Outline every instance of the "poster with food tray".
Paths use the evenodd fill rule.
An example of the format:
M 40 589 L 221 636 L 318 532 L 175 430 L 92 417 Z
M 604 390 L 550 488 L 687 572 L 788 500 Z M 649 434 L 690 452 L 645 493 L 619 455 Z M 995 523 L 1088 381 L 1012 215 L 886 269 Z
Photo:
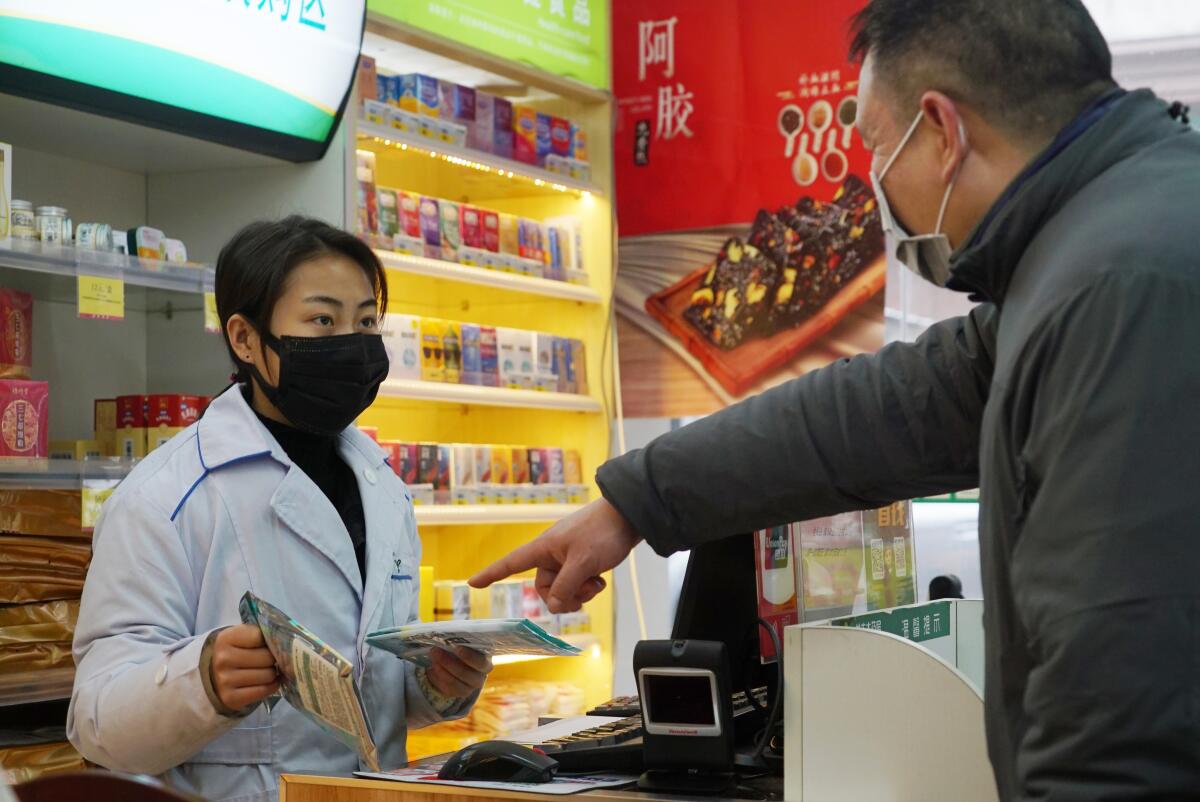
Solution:
M 883 290 L 887 276 L 878 206 L 868 185 L 852 174 L 828 202 L 805 195 L 794 205 L 759 212 L 747 237 L 729 237 L 712 262 L 646 300 L 645 310 L 692 353 L 732 396 L 740 396 L 828 332 L 848 314 Z

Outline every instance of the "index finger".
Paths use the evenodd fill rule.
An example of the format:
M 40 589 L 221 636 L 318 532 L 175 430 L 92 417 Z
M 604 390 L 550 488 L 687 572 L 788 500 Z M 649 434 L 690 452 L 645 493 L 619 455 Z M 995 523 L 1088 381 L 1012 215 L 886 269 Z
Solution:
M 487 567 L 468 580 L 470 586 L 479 589 L 485 588 L 512 575 L 526 571 L 539 566 L 545 553 L 545 545 L 540 538 L 518 548 L 506 556 Z

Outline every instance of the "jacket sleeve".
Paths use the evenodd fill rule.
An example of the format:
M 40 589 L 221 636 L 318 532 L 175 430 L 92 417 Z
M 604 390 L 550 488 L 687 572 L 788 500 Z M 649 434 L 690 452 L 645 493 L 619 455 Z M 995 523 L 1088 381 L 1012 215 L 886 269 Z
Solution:
M 462 718 L 468 714 L 479 696 L 478 692 L 466 698 L 447 699 L 440 694 L 427 682 L 423 669 L 408 661 L 404 661 L 407 724 L 410 728 L 417 729 L 444 721 Z M 419 621 L 420 596 L 419 571 L 413 576 L 414 588 L 407 623 L 415 623 Z M 420 565 L 422 549 L 414 513 L 409 502 L 409 530 L 412 534 L 415 564 Z
M 997 316 L 994 306 L 984 304 L 965 316 L 935 324 L 915 343 L 893 343 L 877 353 L 838 361 L 657 439 L 645 448 L 605 463 L 596 474 L 601 491 L 658 553 L 664 555 L 722 537 L 840 512 L 870 508 L 909 498 L 978 486 L 979 429 L 991 379 Z
M 212 740 L 237 725 L 238 720 L 221 716 L 209 701 L 199 673 L 201 653 L 208 633 L 194 633 L 197 592 L 193 573 L 179 535 L 168 515 L 135 487 L 128 492 L 115 494 L 105 506 L 95 533 L 93 557 L 83 591 L 74 644 L 76 675 L 67 721 L 68 738 L 85 758 L 113 770 L 157 775 L 186 761 Z

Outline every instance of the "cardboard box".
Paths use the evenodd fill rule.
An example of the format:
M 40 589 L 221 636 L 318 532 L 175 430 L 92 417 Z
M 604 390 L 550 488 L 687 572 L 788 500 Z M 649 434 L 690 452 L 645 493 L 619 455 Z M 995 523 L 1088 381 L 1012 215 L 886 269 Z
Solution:
M 520 373 L 521 361 L 520 346 L 524 333 L 516 329 L 500 328 L 497 331 L 499 374 L 499 380 L 500 386 L 511 386 L 515 380 L 516 374 Z
M 48 383 L 44 382 L 15 379 L 0 379 L 0 458 L 16 458 L 43 459 L 49 456 Z
M 529 448 L 528 452 L 529 468 L 529 482 L 535 485 L 551 484 L 550 473 L 550 450 L 546 448 Z
M 550 334 L 542 333 L 535 334 L 536 342 L 536 371 L 541 374 L 555 374 L 555 354 L 557 341 L 562 339 Z
M 418 239 L 422 238 L 422 233 L 420 213 L 420 197 L 411 193 L 403 192 L 397 192 L 397 201 L 399 213 L 399 232 L 407 237 Z
M 452 479 L 452 451 L 449 445 L 436 445 L 437 455 L 437 475 L 434 483 L 435 503 L 441 505 L 446 505 L 451 503 Z
M 511 449 L 512 459 L 512 464 L 511 479 L 513 484 L 528 484 L 532 482 L 532 469 L 531 450 L 523 447 L 514 447 Z
M 491 152 L 503 158 L 513 159 L 515 150 L 514 107 L 512 103 L 506 99 L 497 97 L 493 102 L 493 147 Z
M 573 123 L 570 124 L 571 133 L 571 153 L 569 154 L 572 159 L 584 162 L 588 161 L 587 139 L 586 134 L 581 128 Z
M 383 340 L 389 360 L 389 369 L 388 378 L 394 380 L 418 380 L 422 378 L 421 365 L 421 335 L 419 318 L 410 315 L 386 314 L 382 331 Z
M 459 204 L 440 199 L 439 204 L 440 228 L 440 258 L 446 261 L 457 262 L 459 258 L 459 252 L 462 245 L 462 237 Z
M 369 56 L 360 54 L 359 59 L 357 77 L 357 87 L 360 100 L 370 100 L 374 101 L 378 99 L 378 78 L 375 59 Z
M 456 322 L 448 322 L 443 324 L 443 342 L 444 382 L 456 384 L 460 382 L 462 370 L 461 329 L 461 324 Z
M 392 248 L 394 239 L 399 231 L 399 214 L 397 194 L 394 190 L 386 188 L 377 188 L 376 192 L 377 198 L 378 232 L 380 236 L 380 247 L 388 250 Z
M 400 443 L 399 448 L 399 458 L 397 472 L 401 480 L 410 487 L 420 483 L 420 475 L 419 471 L 420 461 L 420 445 L 416 443 Z
M 569 366 L 571 345 L 569 339 L 560 337 L 555 339 L 554 346 L 554 371 L 557 381 L 556 391 L 566 393 L 575 393 L 576 389 L 570 378 Z
M 536 116 L 536 159 L 535 164 L 540 167 L 545 167 L 546 157 L 552 153 L 552 116 L 539 112 Z
M 399 97 L 400 85 L 399 76 L 379 72 L 377 68 L 376 73 L 376 86 L 375 99 L 379 101 L 395 107 L 399 107 Z
M 580 454 L 577 450 L 569 449 L 563 450 L 563 474 L 564 482 L 569 485 L 579 485 L 583 483 L 582 474 L 582 463 Z
M 385 459 L 393 471 L 396 476 L 400 476 L 401 448 L 403 444 L 399 441 L 389 440 L 377 440 L 378 444 L 385 454 Z
M 579 340 L 571 339 L 570 360 L 568 367 L 569 371 L 568 381 L 574 385 L 576 394 L 590 395 L 586 357 L 586 348 L 584 343 Z
M 466 125 L 469 131 L 476 119 L 476 113 L 477 95 L 475 89 L 439 80 L 440 108 L 441 118 L 461 124 Z
M 27 379 L 31 376 L 32 350 L 33 300 L 32 294 L 10 289 L 0 288 L 0 377 L 20 379 Z M 6 205 L 0 204 L 0 214 L 7 213 Z
M 533 108 L 518 106 L 513 108 L 513 124 L 514 138 L 512 159 L 527 164 L 537 164 L 538 146 L 538 114 Z
M 482 223 L 483 237 L 483 248 L 492 253 L 498 253 L 500 250 L 500 230 L 499 215 L 497 212 L 486 210 L 480 210 Z
M 12 189 L 12 148 L 9 144 L 0 142 L 0 245 L 8 245 L 12 237 L 11 202 L 13 198 Z
M 148 399 L 146 395 L 132 395 L 130 396 L 119 396 L 116 400 L 117 421 L 116 436 L 116 455 L 125 458 L 141 458 L 146 456 L 147 450 L 146 410 Z
M 482 384 L 481 353 L 481 326 L 465 323 L 461 327 L 462 366 L 461 383 L 478 386 Z
M 418 447 L 419 462 L 417 480 L 416 484 L 427 485 L 435 487 L 437 483 L 439 471 L 439 453 L 437 444 L 421 443 Z
M 443 321 L 430 318 L 424 318 L 420 320 L 421 343 L 421 378 L 425 381 L 434 381 L 441 382 L 446 380 L 446 374 L 444 354 L 444 336 L 446 325 Z
M 461 210 L 461 241 L 464 246 L 476 249 L 483 249 L 485 245 L 483 218 L 483 211 L 475 207 L 463 206 Z
M 512 256 L 517 256 L 521 255 L 520 219 L 513 215 L 500 213 L 498 217 L 499 231 L 499 252 Z
M 146 399 L 146 447 L 147 453 L 164 444 L 199 419 L 202 400 L 200 396 L 174 395 L 148 395 Z
M 399 75 L 399 92 L 398 105 L 404 110 L 436 118 L 441 117 L 440 98 L 440 88 L 438 80 L 421 74 Z
M 492 447 L 484 445 L 477 445 L 473 447 L 473 455 L 475 466 L 474 471 L 476 483 L 481 486 L 488 485 L 493 481 L 492 476 Z
M 425 243 L 425 254 L 427 258 L 442 259 L 441 232 L 441 218 L 438 199 L 422 195 L 419 206 L 419 219 L 421 234 Z
M 496 328 L 481 325 L 479 334 L 480 362 L 480 385 L 491 387 L 500 387 L 500 379 L 499 358 L 497 332 Z

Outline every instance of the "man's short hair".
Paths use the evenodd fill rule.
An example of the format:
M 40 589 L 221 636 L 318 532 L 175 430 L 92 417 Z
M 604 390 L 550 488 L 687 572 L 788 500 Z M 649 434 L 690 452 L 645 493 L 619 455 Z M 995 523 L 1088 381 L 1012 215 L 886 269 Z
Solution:
M 1050 139 L 1096 97 L 1114 85 L 1109 47 L 1081 0 L 872 0 L 851 22 L 851 58 L 857 62 L 871 54 L 877 83 L 893 96 L 898 117 L 916 113 L 920 95 L 931 88 L 970 105 L 990 123 L 1029 143 Z

